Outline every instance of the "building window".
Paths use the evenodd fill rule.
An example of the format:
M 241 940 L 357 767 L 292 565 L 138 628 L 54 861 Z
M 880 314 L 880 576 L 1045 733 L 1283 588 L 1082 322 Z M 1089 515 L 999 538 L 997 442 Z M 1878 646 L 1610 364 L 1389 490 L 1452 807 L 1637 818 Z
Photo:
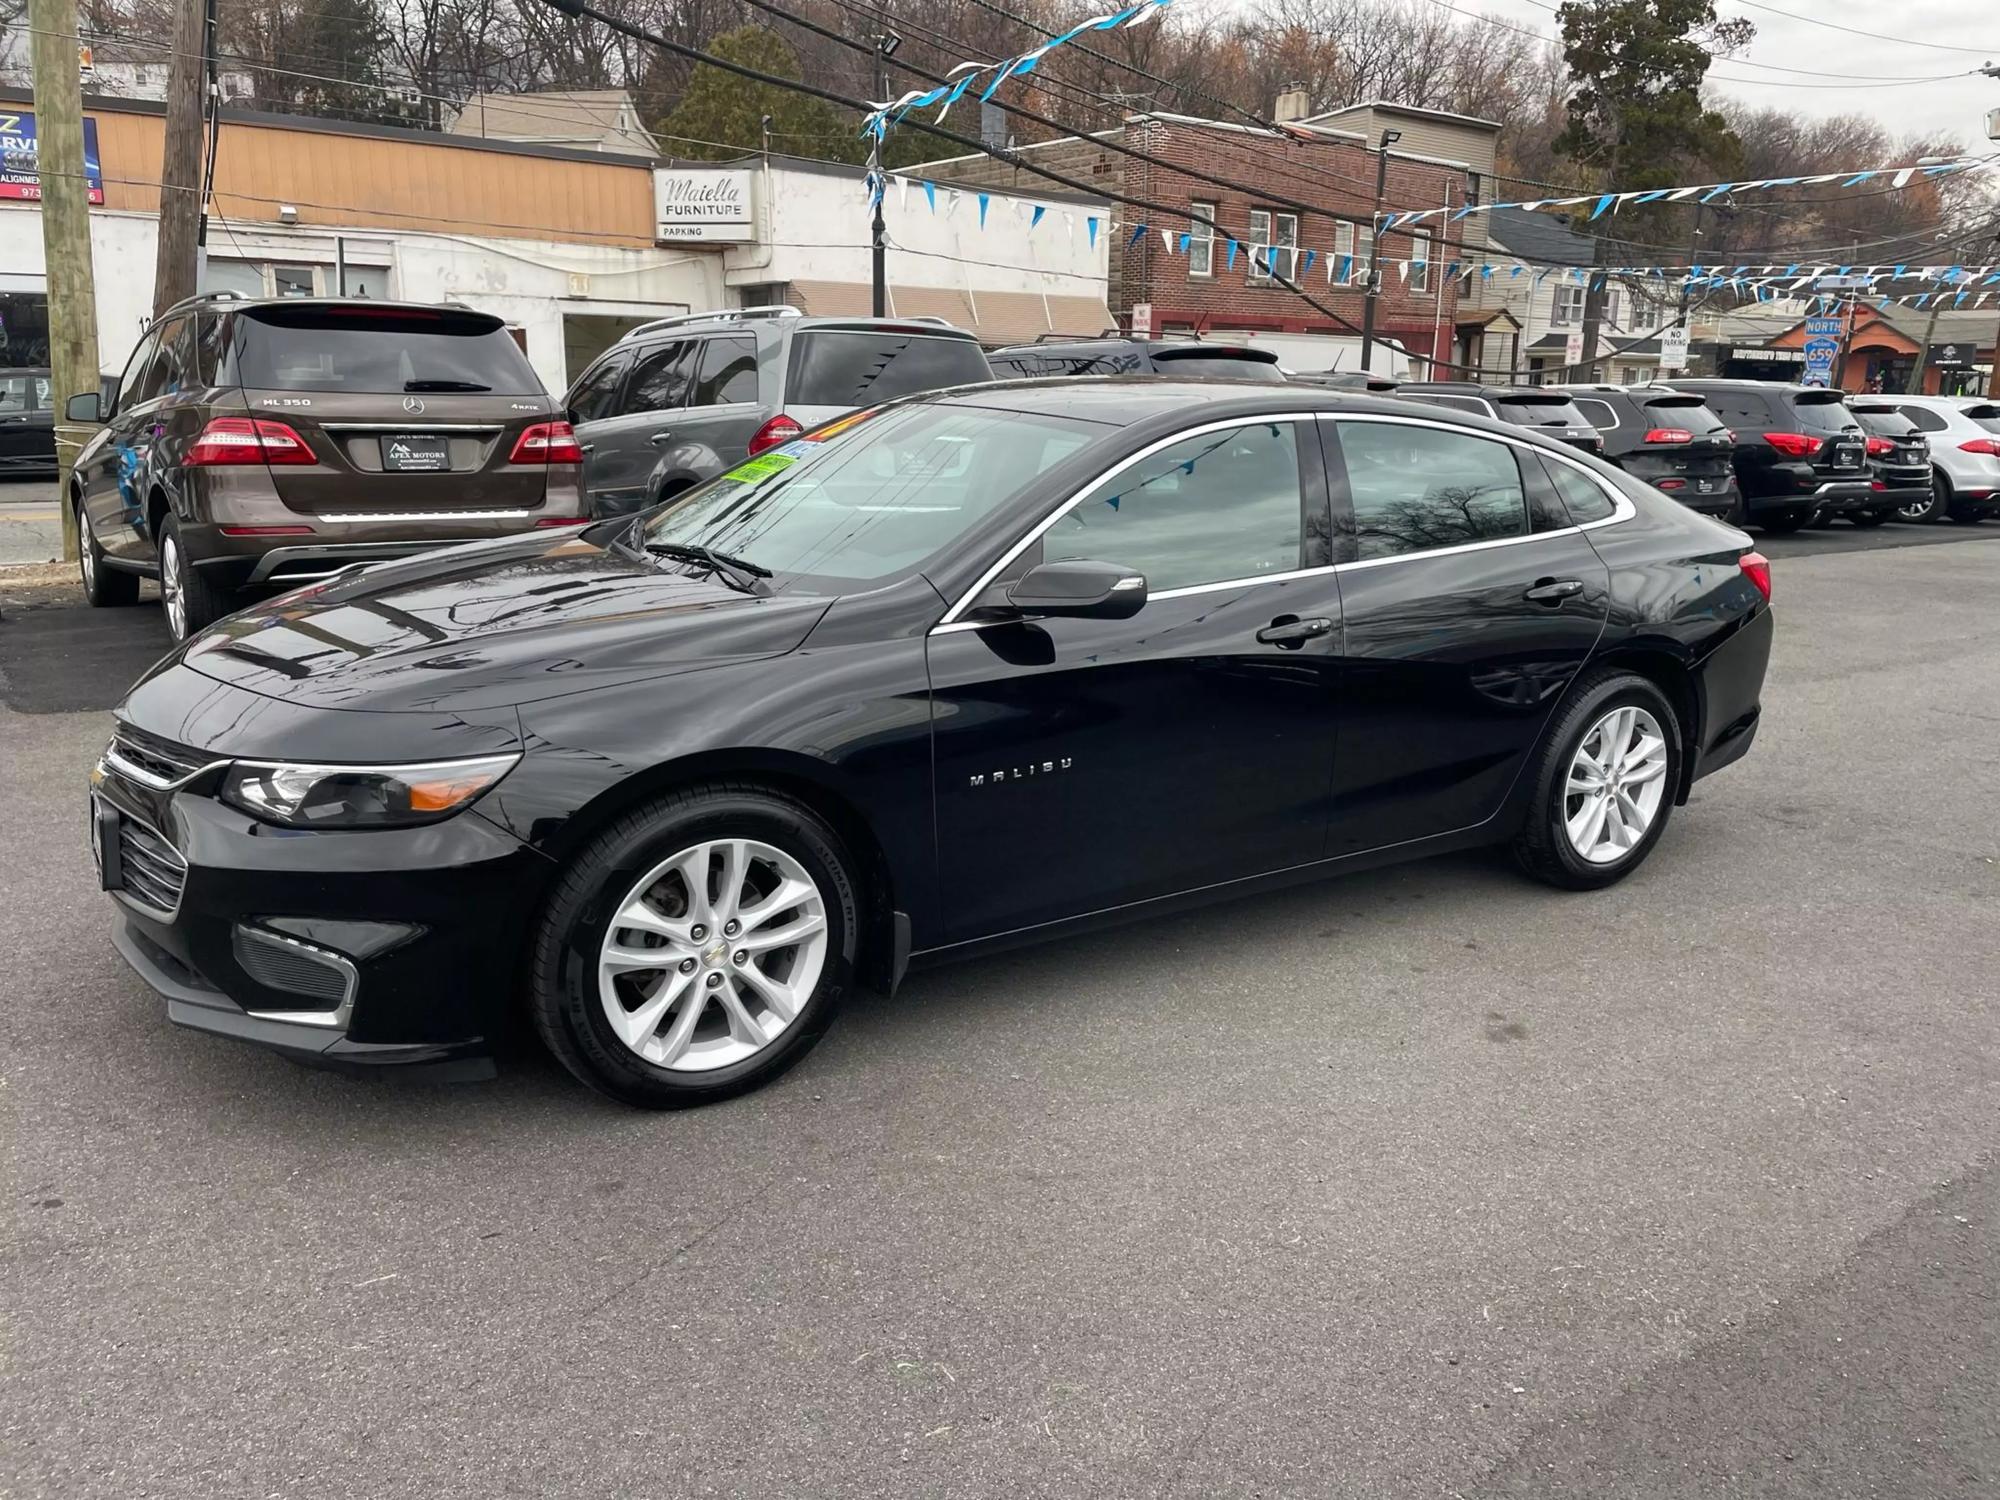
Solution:
M 1296 215 L 1254 210 L 1250 212 L 1251 260 L 1245 278 L 1251 285 L 1274 285 L 1276 280 L 1272 273 L 1273 269 L 1288 279 L 1295 281 L 1299 223 Z
M 1358 228 L 1354 278 L 1357 284 L 1367 285 L 1372 272 L 1375 240 L 1373 228 Z
M 1339 285 L 1352 285 L 1358 278 L 1358 263 L 1355 258 L 1355 225 L 1350 222 L 1340 222 L 1335 225 L 1334 238 L 1334 262 L 1329 268 L 1329 278 Z M 1344 275 L 1342 268 L 1342 257 L 1346 257 Z
M 1189 274 L 1191 278 L 1207 278 L 1213 275 L 1214 241 L 1213 225 L 1218 215 L 1218 205 L 1212 202 L 1192 201 L 1190 207 L 1193 214 L 1204 217 L 1208 222 L 1202 222 L 1202 218 L 1189 218 Z
M 1604 300 L 1603 319 L 1607 324 L 1620 325 L 1620 297 L 1617 289 L 1607 289 Z
M 1551 318 L 1551 326 L 1564 327 L 1582 324 L 1586 289 L 1575 285 L 1559 285 L 1554 289 Z
M 1417 293 L 1425 293 L 1429 290 L 1431 246 L 1431 236 L 1426 232 L 1418 232 L 1411 235 L 1410 262 L 1408 284 L 1410 291 Z

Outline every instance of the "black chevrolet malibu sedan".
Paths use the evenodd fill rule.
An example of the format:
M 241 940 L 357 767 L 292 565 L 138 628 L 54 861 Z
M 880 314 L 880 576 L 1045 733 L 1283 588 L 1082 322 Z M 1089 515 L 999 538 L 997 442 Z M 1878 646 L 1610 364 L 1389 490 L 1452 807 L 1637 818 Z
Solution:
M 661 508 L 560 533 L 490 542 L 351 572 L 225 620 L 174 652 L 130 692 L 91 784 L 92 834 L 120 950 L 182 1023 L 329 1065 L 418 1064 L 485 1072 L 490 1038 L 516 1003 L 579 1078 L 632 1105 L 711 1101 L 770 1080 L 810 1049 L 855 981 L 892 987 L 911 965 L 1466 845 L 1510 842 L 1527 872 L 1564 888 L 1608 886 L 1643 862 L 1694 780 L 1742 756 L 1753 740 L 1772 629 L 1767 568 L 1743 535 L 1572 449 L 1511 425 L 1359 394 L 1151 380 L 1025 382 L 936 393 L 860 413 L 758 456 Z

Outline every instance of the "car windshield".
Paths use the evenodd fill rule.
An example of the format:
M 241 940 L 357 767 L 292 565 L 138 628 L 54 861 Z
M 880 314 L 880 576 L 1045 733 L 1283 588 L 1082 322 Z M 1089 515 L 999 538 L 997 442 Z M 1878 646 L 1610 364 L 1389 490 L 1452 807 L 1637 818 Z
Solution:
M 768 450 L 694 490 L 647 521 L 636 539 L 640 545 L 701 546 L 783 575 L 809 577 L 832 589 L 872 584 L 918 569 L 1055 464 L 1090 443 L 1103 427 L 1062 417 L 951 404 L 921 403 L 834 423 L 809 437 Z
M 239 382 L 248 389 L 381 394 L 420 392 L 541 396 L 544 390 L 530 363 L 499 320 L 488 315 L 447 309 L 370 307 L 347 304 L 263 307 L 236 317 L 234 354 Z
M 1914 423 L 1900 411 L 1891 407 L 1857 407 L 1849 408 L 1866 433 L 1882 436 L 1901 437 L 1914 432 L 1916 428 Z
M 898 331 L 852 330 L 808 330 L 796 335 L 787 400 L 788 405 L 850 408 L 955 385 L 987 382 L 993 376 L 978 343 L 968 338 Z

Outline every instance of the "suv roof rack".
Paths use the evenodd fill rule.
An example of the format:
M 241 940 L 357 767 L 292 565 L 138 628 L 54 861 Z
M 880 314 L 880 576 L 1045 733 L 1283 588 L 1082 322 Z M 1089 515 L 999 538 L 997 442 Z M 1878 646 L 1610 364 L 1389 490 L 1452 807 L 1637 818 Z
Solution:
M 669 327 L 695 323 L 744 321 L 756 318 L 795 318 L 804 316 L 802 310 L 790 304 L 771 304 L 729 309 L 719 309 L 697 314 L 685 314 L 649 321 L 630 330 L 622 337 L 629 338 Z
M 238 301 L 247 300 L 242 293 L 228 289 L 217 289 L 205 292 L 199 292 L 178 300 L 155 315 L 155 321 L 168 313 L 195 303 L 213 301 Z

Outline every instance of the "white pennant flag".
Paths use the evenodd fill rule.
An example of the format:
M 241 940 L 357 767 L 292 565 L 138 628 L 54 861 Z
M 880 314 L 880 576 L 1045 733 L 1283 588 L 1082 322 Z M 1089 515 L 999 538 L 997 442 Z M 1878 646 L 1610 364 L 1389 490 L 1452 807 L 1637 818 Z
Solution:
M 1174 248 L 1174 236 L 1168 227 L 1162 226 L 1159 230 L 1164 252 L 1172 255 Z
M 1397 262 L 1399 278 L 1402 282 L 1407 283 L 1409 272 L 1409 262 L 1406 260 Z
M 899 209 L 907 209 L 907 200 L 909 188 L 909 180 L 903 176 L 895 178 L 899 191 Z

